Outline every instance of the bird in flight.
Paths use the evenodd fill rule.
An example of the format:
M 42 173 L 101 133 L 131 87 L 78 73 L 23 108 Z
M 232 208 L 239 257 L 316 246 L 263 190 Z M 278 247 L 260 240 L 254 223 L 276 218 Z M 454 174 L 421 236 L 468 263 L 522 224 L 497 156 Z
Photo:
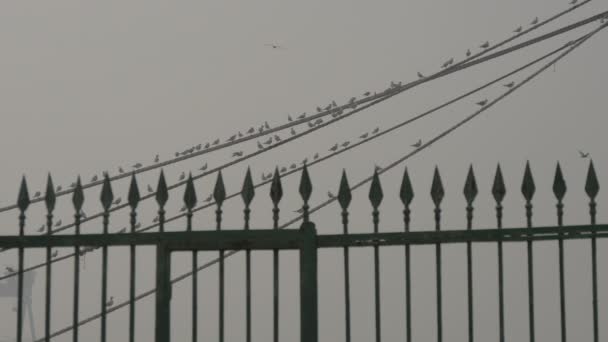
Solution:
M 476 103 L 477 105 L 482 106 L 482 107 L 486 105 L 488 101 L 486 100 L 488 99 L 485 99 L 481 101 Z
M 490 45 L 489 41 L 484 42 L 481 46 L 480 44 L 480 48 L 487 49 Z
M 588 151 L 587 153 L 582 152 L 584 151 L 579 150 L 579 154 L 581 158 L 587 158 L 589 155 Z
M 285 49 L 284 47 L 278 44 L 273 44 L 269 43 L 271 44 L 265 44 L 265 46 L 271 47 L 273 49 Z
M 503 85 L 508 88 L 512 88 L 514 86 L 515 82 L 511 82 Z
M 419 148 L 420 147 L 422 143 L 421 139 L 420 138 L 417 142 L 410 146 L 417 148 Z

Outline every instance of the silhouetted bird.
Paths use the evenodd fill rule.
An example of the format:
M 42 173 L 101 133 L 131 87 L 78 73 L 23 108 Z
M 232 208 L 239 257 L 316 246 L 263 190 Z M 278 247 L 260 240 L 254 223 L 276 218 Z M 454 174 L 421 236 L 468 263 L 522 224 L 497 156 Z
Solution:
M 229 142 L 233 142 L 237 137 L 237 135 L 234 135 L 230 137 L 227 141 Z
M 281 138 L 277 135 L 275 133 L 274 137 L 275 141 L 280 142 L 281 140 Z
M 157 154 L 154 159 L 154 162 L 157 163 L 159 162 L 159 155 Z
M 83 211 L 81 211 L 80 214 L 82 218 L 86 218 L 87 216 L 85 212 Z
M 380 127 L 376 127 L 372 132 L 372 134 L 374 134 L 378 133 L 380 129 L 378 128 Z
M 324 109 L 327 111 L 331 109 L 332 108 L 332 104 L 328 104 L 330 105 L 327 105 Z
M 453 65 L 454 60 L 455 59 L 451 58 L 442 64 L 442 68 L 445 68 L 451 65 L 452 63 Z
M 208 165 L 207 164 L 206 162 L 201 168 L 199 168 L 200 171 L 204 171 L 206 170 Z
M 371 92 L 368 91 L 363 94 L 365 97 L 372 95 L 371 94 Z
M 420 139 L 417 141 L 417 142 L 410 146 L 417 148 L 419 148 L 420 147 L 422 143 Z
M 319 158 L 319 153 L 315 153 L 313 157 L 314 160 L 315 158 L 315 160 Z
M 366 139 L 368 137 L 369 133 L 365 133 L 361 135 L 360 138 L 362 139 Z
M 530 25 L 534 25 L 538 24 L 539 20 L 538 17 L 535 17 L 531 23 L 530 24 Z
M 490 45 L 489 41 L 484 42 L 481 46 L 480 44 L 480 48 L 485 49 L 487 49 Z
M 118 168 L 119 172 L 120 173 L 122 173 L 120 174 L 124 173 L 124 169 L 121 167 Z
M 40 228 L 37 229 L 37 232 L 43 232 L 45 230 L 45 226 L 43 223 Z
M 269 145 L 271 144 L 273 140 L 271 136 L 269 139 L 264 142 L 264 144 Z
M 568 3 L 571 5 L 575 5 L 577 2 L 577 0 L 573 0 Z
M 7 273 L 14 273 L 16 272 L 15 269 L 9 266 L 6 266 L 5 269 Z
M 281 167 L 280 172 L 282 173 L 287 171 L 287 168 L 285 167 Z
M 243 152 L 241 151 L 236 151 L 238 152 L 234 152 L 232 155 L 232 157 L 239 157 L 243 156 Z
M 375 171 L 379 171 L 383 169 L 379 166 L 377 165 L 375 165 L 374 169 Z
M 347 147 L 347 146 L 351 144 L 349 143 L 351 142 L 347 141 L 343 143 L 342 142 L 342 147 Z
M 55 223 L 55 227 L 57 227 L 61 225 L 62 221 L 61 219 L 59 220 Z
M 124 227 L 117 232 L 117 233 L 122 234 L 120 233 L 125 233 L 127 228 L 125 227 Z
M 294 169 L 298 166 L 294 163 L 293 163 L 290 165 L 290 169 Z
M 517 27 L 513 32 L 516 33 L 521 33 L 523 29 L 522 26 Z
M 417 76 L 421 79 L 425 77 L 422 73 L 418 72 L 417 71 Z
M 208 149 L 210 147 L 210 143 L 208 142 L 207 142 L 204 147 L 204 149 Z
M 251 134 L 255 132 L 255 128 L 253 127 L 252 127 L 246 132 L 249 134 Z
M 264 148 L 262 144 L 258 141 L 257 144 L 258 149 L 260 149 L 260 150 Z
M 112 295 L 109 300 L 106 302 L 106 306 L 109 307 L 111 307 L 114 303 L 114 299 Z
M 488 101 L 489 100 L 485 99 L 481 101 L 476 103 L 477 105 L 482 106 L 482 107 L 486 105 Z
M 298 116 L 298 119 L 304 119 L 306 117 L 306 113 L 302 113 L 302 114 Z
M 348 103 L 351 104 L 355 103 L 356 99 L 356 97 L 352 97 L 350 98 Z
M 51 255 L 52 258 L 54 258 L 58 256 L 58 250 L 55 250 Z
M 180 210 L 180 212 L 186 211 L 187 210 L 187 206 L 184 205 Z
M 337 150 L 338 148 L 338 144 L 336 144 L 332 146 L 329 150 L 329 151 L 333 151 L 332 152 Z
M 60 192 L 62 190 L 62 186 L 57 186 L 56 188 L 56 192 Z
M 314 122 L 310 121 L 309 120 L 308 125 L 311 129 L 312 128 L 314 127 Z
M 119 205 L 121 203 L 121 199 L 120 197 L 115 200 L 113 202 L 114 205 Z
M 35 191 L 34 198 L 35 198 L 39 197 L 41 194 L 40 190 L 39 192 L 38 190 L 36 193 Z
M 243 137 L 243 135 L 239 130 L 238 135 L 238 137 L 241 138 Z
M 317 112 L 322 112 L 322 108 L 318 106 L 316 108 Z
M 176 158 L 180 156 L 180 152 L 175 152 L 175 156 Z
M 157 223 L 159 220 L 159 216 L 158 215 L 153 219 L 153 223 Z
M 220 140 L 219 138 L 217 139 L 213 142 L 213 145 L 215 145 L 219 144 Z
M 209 202 L 213 199 L 213 195 L 212 194 L 208 196 L 205 200 L 205 202 Z
M 147 191 L 151 193 L 152 192 L 154 192 L 153 188 L 148 184 L 147 187 Z
M 301 208 L 296 210 L 293 212 L 299 213 L 301 213 L 299 214 L 303 213 L 303 208 Z
M 264 131 L 264 126 L 262 125 L 258 128 L 258 132 L 261 133 Z
M 296 132 L 294 128 L 292 127 L 290 132 L 292 136 L 297 134 L 296 133 Z
M 75 188 L 76 186 L 76 182 L 72 182 L 70 185 L 70 188 Z
M 512 88 L 514 86 L 515 82 L 511 82 L 503 85 L 508 88 Z
M 338 106 L 336 102 L 332 100 L 331 104 L 333 107 L 337 107 Z
M 195 148 L 197 151 L 201 150 L 202 146 L 202 144 L 197 144 L 195 147 Z
M 327 194 L 329 198 L 335 198 L 335 196 L 329 191 L 328 190 Z
M 589 155 L 589 153 L 584 153 L 583 151 L 579 150 L 579 154 L 581 158 L 587 158 Z
M 264 126 L 266 129 L 270 129 L 270 127 L 267 121 L 265 121 Z
M 292 116 L 288 114 L 288 121 L 291 122 L 293 121 L 292 117 L 290 117 Z
M 315 125 L 321 124 L 323 123 L 323 119 L 321 118 L 317 118 L 319 119 L 315 120 Z
M 140 163 L 135 163 L 137 164 L 133 165 L 133 168 L 137 169 L 142 167 L 143 165 Z
M 308 158 L 304 158 L 301 163 L 302 165 L 306 165 L 308 161 Z
M 184 180 L 186 176 L 185 173 L 186 172 L 182 172 L 179 177 L 179 181 L 180 181 Z

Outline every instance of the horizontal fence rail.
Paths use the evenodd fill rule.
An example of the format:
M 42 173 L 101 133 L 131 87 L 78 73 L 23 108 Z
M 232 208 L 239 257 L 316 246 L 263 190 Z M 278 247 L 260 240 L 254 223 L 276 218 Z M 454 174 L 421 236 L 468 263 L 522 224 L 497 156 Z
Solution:
M 275 170 L 270 189 L 272 226 L 265 229 L 250 229 L 250 206 L 255 196 L 255 188 L 248 168 L 240 195 L 245 205 L 243 229 L 224 229 L 222 204 L 228 199 L 220 170 L 212 196 L 215 207 L 215 230 L 193 228 L 192 217 L 198 201 L 192 175 L 188 177 L 183 198 L 187 226 L 181 231 L 165 232 L 166 214 L 165 207 L 169 198 L 164 174 L 161 170 L 156 193 L 159 214 L 154 220 L 159 232 L 143 232 L 138 229 L 138 205 L 141 199 L 136 177 L 132 175 L 127 198 L 131 211 L 129 217 L 130 229 L 115 233 L 109 233 L 110 209 L 116 204 L 109 176 L 105 176 L 100 196 L 103 211 L 102 234 L 83 234 L 80 230 L 83 203 L 85 199 L 80 179 L 76 183 L 72 198 L 74 210 L 74 235 L 54 235 L 55 188 L 49 174 L 45 196 L 47 211 L 45 228 L 36 235 L 26 234 L 26 212 L 30 203 L 27 182 L 23 177 L 17 200 L 19 232 L 18 236 L 0 236 L 0 247 L 5 251 L 17 249 L 18 269 L 7 268 L 7 272 L 2 278 L 13 284 L 11 295 L 17 298 L 16 341 L 23 341 L 23 317 L 26 309 L 30 310 L 30 333 L 35 341 L 45 341 L 70 331 L 74 342 L 79 340 L 79 326 L 99 318 L 101 342 L 107 340 L 107 315 L 122 307 L 128 307 L 129 342 L 135 341 L 135 302 L 156 292 L 156 342 L 169 341 L 171 288 L 177 282 L 189 277 L 192 281 L 191 340 L 198 341 L 198 272 L 214 264 L 218 264 L 218 339 L 223 342 L 225 335 L 225 259 L 240 250 L 245 250 L 245 341 L 251 341 L 253 315 L 251 280 L 251 250 L 272 250 L 272 339 L 280 342 L 279 267 L 280 250 L 300 250 L 301 341 L 314 341 L 318 340 L 317 275 L 317 248 L 340 248 L 343 254 L 344 338 L 350 342 L 352 332 L 351 271 L 350 248 L 370 247 L 373 251 L 374 340 L 391 340 L 382 336 L 381 277 L 380 248 L 384 246 L 403 246 L 405 314 L 403 327 L 406 341 L 412 341 L 412 299 L 411 245 L 433 245 L 435 253 L 436 325 L 437 341 L 442 341 L 444 336 L 443 323 L 442 246 L 448 244 L 466 244 L 467 322 L 468 341 L 473 341 L 475 328 L 472 243 L 495 243 L 497 248 L 498 310 L 500 341 L 505 341 L 504 286 L 504 243 L 526 243 L 529 341 L 534 341 L 536 336 L 533 255 L 533 241 L 558 241 L 560 328 L 561 341 L 567 340 L 564 256 L 564 240 L 585 240 L 591 241 L 591 304 L 594 341 L 599 341 L 597 260 L 597 238 L 608 238 L 608 224 L 596 224 L 597 206 L 596 199 L 600 187 L 594 167 L 590 161 L 584 189 L 589 199 L 589 224 L 563 226 L 564 200 L 567 190 L 560 164 L 556 166 L 552 190 L 556 200 L 557 226 L 536 227 L 532 225 L 533 203 L 536 187 L 529 163 L 525 166 L 520 192 L 523 197 L 526 221 L 526 227 L 503 228 L 503 201 L 507 192 L 500 167 L 496 169 L 491 194 L 495 202 L 496 228 L 472 229 L 474 202 L 478 194 L 475 174 L 470 166 L 462 192 L 466 203 L 466 227 L 458 230 L 442 230 L 442 202 L 445 194 L 439 169 L 435 168 L 430 191 L 435 222 L 427 230 L 410 231 L 411 212 L 410 206 L 414 198 L 412 182 L 406 168 L 398 192 L 403 208 L 403 227 L 393 232 L 380 232 L 380 208 L 385 196 L 377 168 L 373 175 L 368 194 L 371 215 L 369 233 L 351 233 L 349 208 L 353 197 L 346 172 L 342 173 L 337 194 L 327 193 L 331 201 L 337 201 L 341 208 L 342 234 L 317 234 L 312 221 L 309 203 L 313 187 L 307 168 L 303 168 L 298 191 L 304 203 L 298 213 L 302 223 L 299 229 L 287 229 L 279 224 L 283 189 L 280 172 Z M 52 294 L 52 264 L 72 258 L 74 264 L 72 325 L 56 332 L 51 331 L 51 309 L 55 304 Z M 84 319 L 80 318 L 81 304 L 81 288 L 80 265 L 82 256 L 101 249 L 99 314 Z M 113 303 L 113 297 L 108 298 L 108 249 L 117 246 L 128 246 L 129 284 L 129 299 L 123 303 Z M 32 270 L 40 267 L 45 267 L 44 336 L 36 340 L 31 315 Z M 140 246 L 156 246 L 156 288 L 138 295 L 136 252 Z M 192 252 L 192 272 L 171 280 L 170 254 L 178 251 Z M 43 247 L 46 253 L 44 264 L 25 267 L 24 250 Z M 218 251 L 218 258 L 206 264 L 198 265 L 198 251 Z M 56 247 L 70 247 L 74 254 L 59 257 L 52 250 Z

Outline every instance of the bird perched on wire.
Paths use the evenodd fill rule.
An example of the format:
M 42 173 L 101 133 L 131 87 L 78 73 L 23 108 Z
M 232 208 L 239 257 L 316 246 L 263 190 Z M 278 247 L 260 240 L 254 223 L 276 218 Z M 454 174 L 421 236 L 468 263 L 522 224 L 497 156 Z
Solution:
M 281 167 L 280 172 L 283 173 L 287 171 L 287 168 L 285 167 Z
M 75 188 L 76 186 L 76 182 L 72 182 L 70 185 L 70 188 Z
M 504 84 L 504 87 L 511 88 L 515 85 L 515 82 L 510 82 L 506 84 Z
M 195 148 L 197 151 L 201 150 L 202 146 L 203 145 L 199 143 L 199 144 L 196 145 Z
M 133 168 L 138 169 L 142 167 L 143 165 L 141 163 L 137 163 L 133 165 Z
M 288 117 L 288 121 L 291 122 L 293 121 L 293 117 L 292 119 L 291 115 L 287 114 L 289 115 L 286 117 Z
M 480 45 L 480 48 L 485 49 L 487 49 L 490 45 L 489 41 L 488 41 L 484 42 L 484 43 Z
M 273 140 L 271 136 L 269 139 L 264 142 L 264 144 L 269 145 L 271 144 Z
M 333 199 L 334 198 L 336 197 L 329 191 L 327 193 L 328 197 Z
M 455 59 L 451 58 L 442 64 L 442 68 L 446 68 L 452 64 L 453 64 L 454 60 Z
M 53 258 L 57 257 L 58 255 L 58 250 L 54 250 L 51 256 Z
M 239 157 L 243 156 L 243 152 L 241 151 L 237 151 L 233 153 L 232 156 L 233 157 Z
M 294 163 L 293 163 L 290 165 L 290 169 L 294 169 L 298 166 Z
M 109 307 L 113 306 L 114 302 L 114 299 L 112 295 L 109 300 L 105 303 L 107 307 Z
M 303 113 L 297 117 L 299 118 L 297 119 L 304 119 L 306 117 L 307 113 L 303 112 L 305 113 Z
M 422 79 L 423 78 L 425 77 L 422 73 L 418 72 L 417 73 L 418 78 Z
M 336 142 L 336 144 L 332 146 L 332 147 L 328 150 L 333 152 L 336 151 L 338 149 L 338 145 Z
M 315 122 L 314 124 L 316 125 L 321 124 L 323 123 L 323 119 L 322 118 L 318 118 Z
M 114 206 L 115 205 L 119 205 L 121 202 L 121 197 L 118 197 L 117 199 L 113 201 Z
M 213 199 L 213 195 L 212 194 L 210 195 L 203 201 L 208 202 L 209 202 Z
M 59 220 L 55 223 L 55 227 L 57 227 L 61 225 L 62 221 L 61 219 Z
M 270 129 L 270 127 L 267 121 L 265 121 L 264 125 L 265 129 Z
M 117 233 L 121 234 L 126 232 L 126 229 L 128 228 L 124 227 L 117 232 Z
M 204 147 L 204 149 L 208 149 L 210 147 L 210 143 L 208 142 L 207 142 Z
M 568 3 L 571 5 L 575 5 L 577 2 L 577 0 L 573 0 Z
M 417 142 L 412 145 L 411 146 L 415 148 L 419 148 L 422 144 L 422 142 L 420 138 Z
M 246 132 L 249 134 L 253 134 L 255 132 L 255 128 L 253 127 L 252 127 Z
M 371 92 L 368 91 L 363 94 L 365 97 L 372 95 L 371 94 Z
M 6 273 L 15 273 L 16 271 L 15 269 L 9 266 L 5 266 Z
M 182 206 L 181 210 L 180 208 L 180 212 L 182 212 L 186 211 L 187 207 L 188 206 L 183 205 L 185 206 Z
M 523 27 L 521 26 L 518 27 L 512 32 L 517 33 L 521 33 L 523 29 Z
M 243 137 L 243 135 L 239 130 L 238 135 L 238 137 L 241 138 Z
M 486 105 L 488 101 L 489 100 L 485 99 L 483 100 L 476 103 L 476 104 L 482 107 Z
M 40 228 L 37 229 L 37 232 L 43 232 L 45 230 L 45 226 L 43 223 Z
M 363 134 L 358 138 L 365 139 L 369 136 L 369 132 L 368 134 L 367 132 Z
M 184 180 L 186 176 L 185 173 L 186 172 L 182 172 L 179 177 L 179 181 L 180 181 Z
M 157 223 L 159 221 L 159 217 L 158 215 L 156 216 L 155 216 L 154 220 L 153 218 L 153 223 Z
M 205 171 L 207 169 L 208 165 L 208 163 L 206 163 L 200 168 L 198 169 L 201 171 Z
M 118 168 L 120 174 L 124 173 L 124 169 L 121 167 Z
M 327 111 L 330 110 L 332 108 L 332 104 L 331 103 L 324 108 L 326 112 Z
M 376 127 L 372 132 L 372 134 L 377 134 L 379 131 L 380 130 L 379 127 Z
M 133 227 L 135 229 L 137 229 L 141 227 L 141 222 L 136 223 Z
M 217 139 L 213 142 L 213 145 L 218 145 L 220 143 L 220 139 L 219 138 Z
M 56 187 L 56 192 L 60 192 L 62 189 L 62 185 L 61 187 L 60 185 Z
M 346 141 L 340 145 L 343 147 L 346 147 L 350 145 L 350 141 Z
M 471 52 L 470 49 L 467 49 L 466 53 L 466 57 L 470 57 L 471 56 Z
M 157 163 L 159 162 L 159 156 L 157 153 L 154 159 L 154 162 Z
M 310 121 L 308 123 L 309 128 L 314 128 L 314 122 Z
M 530 25 L 534 25 L 538 24 L 539 20 L 538 17 L 535 17 L 531 23 L 530 24 Z
M 316 108 L 317 112 L 322 112 L 322 108 L 318 106 Z
M 257 142 L 257 146 L 259 150 L 264 149 L 263 145 L 258 141 Z
M 274 137 L 274 138 L 276 142 L 280 142 L 281 140 L 281 138 L 279 136 L 275 134 Z
M 36 198 L 40 196 L 42 194 L 40 193 L 42 192 L 38 191 L 34 194 L 34 198 Z
M 308 158 L 304 158 L 301 163 L 302 165 L 306 165 L 308 161 Z
M 589 153 L 588 152 L 586 153 L 580 150 L 578 151 L 581 158 L 587 158 L 589 157 Z
M 147 187 L 147 191 L 151 193 L 152 192 L 154 192 L 153 188 L 148 184 Z
M 297 134 L 294 128 L 292 127 L 290 132 L 292 136 Z
M 313 157 L 314 161 L 315 160 L 319 158 L 319 153 L 315 153 Z
M 232 136 L 226 141 L 230 142 L 234 142 L 232 141 L 236 140 L 237 136 L 236 134 Z

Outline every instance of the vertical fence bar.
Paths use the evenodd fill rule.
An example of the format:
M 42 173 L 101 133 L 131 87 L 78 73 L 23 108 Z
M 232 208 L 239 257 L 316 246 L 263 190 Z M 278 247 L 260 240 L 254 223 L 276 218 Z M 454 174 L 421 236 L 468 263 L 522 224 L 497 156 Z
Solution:
M 198 338 L 197 330 L 198 320 L 198 299 L 197 292 L 198 294 L 197 271 L 198 266 L 197 259 L 197 251 L 193 249 L 192 254 L 192 319 L 192 341 L 195 342 Z M 192 210 L 196 204 L 197 200 L 196 194 L 191 173 L 186 184 L 183 201 L 187 210 L 186 217 L 187 220 L 186 225 L 186 231 L 191 232 L 192 230 Z
M 441 342 L 443 337 L 442 324 L 442 291 L 441 268 L 441 243 L 435 243 L 436 251 L 436 279 L 437 303 L 436 301 L 437 309 L 437 338 L 438 342 Z M 434 211 L 435 221 L 435 230 L 440 232 L 441 224 L 441 213 L 440 204 L 444 196 L 444 191 L 439 172 L 437 167 L 435 167 L 434 175 L 431 188 L 431 196 L 435 207 Z
M 224 342 L 224 289 L 224 282 L 225 278 L 224 271 L 224 250 L 220 250 L 219 253 L 219 342 Z M 216 204 L 216 229 L 221 231 L 222 215 L 222 204 L 226 197 L 226 194 L 223 180 L 221 170 L 219 170 L 213 194 Z
M 18 316 L 17 319 L 17 342 L 22 342 L 23 308 L 23 277 L 24 249 L 21 244 L 18 249 L 18 288 L 17 311 Z M 20 211 L 19 218 L 19 236 L 24 237 L 25 218 L 26 219 L 25 213 L 30 203 L 30 199 L 25 178 L 25 176 L 23 176 L 20 188 L 17 204 Z
M 560 229 L 558 243 L 559 265 L 559 277 L 560 299 L 560 311 L 561 333 L 561 341 L 566 342 L 567 338 L 566 329 L 566 319 L 565 296 L 564 262 L 564 248 L 563 233 Z M 557 199 L 556 210 L 557 208 L 557 220 L 559 228 L 563 226 L 563 205 L 562 201 L 566 192 L 566 184 L 563 177 L 560 165 L 561 164 L 557 163 L 553 185 L 553 192 Z
M 532 241 L 529 237 L 527 241 L 528 273 L 528 283 L 529 305 L 529 334 L 530 342 L 535 342 L 534 301 L 534 293 L 533 250 Z M 527 228 L 531 230 L 532 228 L 532 205 L 531 201 L 535 191 L 535 186 L 530 167 L 529 162 L 526 162 L 524 177 L 522 184 L 521 190 L 526 202 L 525 206 L 526 214 Z
M 596 236 L 595 226 L 593 227 L 591 241 L 592 274 L 592 292 L 593 324 L 593 330 L 594 342 L 599 342 L 599 331 L 598 310 L 597 303 L 598 299 L 597 292 L 597 259 Z M 590 199 L 589 204 L 590 221 L 592 226 L 596 225 L 596 205 L 595 198 L 599 191 L 599 185 L 593 164 L 590 160 L 585 187 L 585 191 Z
M 279 342 L 279 253 L 278 249 L 273 249 L 273 342 Z M 270 190 L 270 196 L 273 203 L 273 229 L 278 230 L 279 210 L 278 206 L 283 194 L 279 171 L 276 167 Z
M 101 286 L 102 290 L 101 295 L 101 342 L 106 342 L 107 326 L 107 288 L 108 276 L 107 272 L 108 260 L 108 246 L 104 243 L 102 250 L 102 282 Z M 103 236 L 107 238 L 109 222 L 109 210 L 114 198 L 112 191 L 108 174 L 105 174 L 101 194 L 101 201 L 103 208 Z
M 315 227 L 312 222 L 302 223 L 301 230 L 303 235 L 300 247 L 300 290 L 301 330 L 300 334 L 301 338 L 301 342 L 317 342 L 318 338 L 317 285 L 317 256 L 316 233 Z
M 79 244 L 75 244 L 74 251 L 75 258 L 74 259 L 74 273 L 73 296 L 73 315 L 72 320 L 73 332 L 73 342 L 78 342 L 79 338 L 79 298 L 80 270 L 80 257 L 81 253 Z M 82 208 L 84 201 L 84 195 L 80 178 L 78 176 L 75 189 L 72 197 L 72 201 L 75 211 L 74 217 L 75 219 L 75 234 L 76 236 L 80 235 L 81 215 Z
M 467 295 L 468 303 L 468 333 L 470 342 L 474 342 L 474 326 L 473 303 L 473 292 L 472 263 L 472 245 L 471 241 L 467 241 L 466 245 L 467 249 L 467 279 L 468 291 Z M 469 169 L 463 192 L 467 203 L 466 212 L 467 226 L 467 230 L 472 230 L 473 210 L 472 204 L 478 192 L 477 186 L 472 166 L 472 164 Z
M 374 244 L 374 280 L 375 302 L 375 332 L 376 342 L 381 342 L 381 308 L 380 285 L 380 276 L 379 253 L 379 246 Z M 383 198 L 383 194 L 377 170 L 375 169 L 370 187 L 369 198 L 373 208 L 372 214 L 374 230 L 374 234 L 379 232 L 379 213 L 378 208 Z
M 350 284 L 349 261 L 349 249 L 346 245 L 343 249 L 344 269 L 344 283 L 345 317 L 345 342 L 351 342 L 351 320 L 350 313 L 351 309 L 350 300 Z M 341 217 L 342 215 L 343 234 L 347 236 L 349 222 L 348 217 L 349 215 L 348 208 L 352 199 L 352 196 L 345 170 L 343 170 L 338 196 L 338 200 L 342 210 Z
M 156 253 L 156 307 L 155 334 L 156 342 L 170 342 L 170 301 L 171 297 L 170 266 L 170 253 L 165 244 L 161 243 L 157 244 Z
M 504 315 L 504 287 L 503 264 L 503 243 L 500 237 L 497 242 L 498 264 L 498 289 L 499 323 L 499 342 L 505 342 Z M 502 202 L 506 193 L 506 190 L 500 166 L 498 163 L 492 187 L 492 192 L 496 205 L 495 209 L 496 211 L 497 229 L 502 229 L 502 223 L 503 211 Z
M 129 249 L 130 255 L 130 276 L 129 299 L 129 342 L 135 342 L 135 306 L 136 270 L 136 254 L 135 245 L 131 244 Z M 132 234 L 136 233 L 137 212 L 136 211 L 140 199 L 140 195 L 135 175 L 133 173 L 128 195 L 128 201 L 131 208 L 130 217 L 130 231 Z
M 51 287 L 52 277 L 51 252 L 51 248 L 49 245 L 46 249 L 46 273 L 45 296 L 45 341 L 50 341 L 51 307 Z M 46 233 L 49 237 L 52 233 L 53 217 L 52 213 L 55 207 L 55 203 L 56 199 L 52 179 L 49 172 L 47 180 L 47 187 L 45 195 L 45 202 L 47 209 L 47 229 Z
M 411 268 L 410 251 L 410 244 L 406 242 L 404 247 L 405 251 L 405 312 L 406 316 L 405 323 L 405 330 L 406 342 L 411 342 L 411 285 L 410 272 Z M 403 212 L 404 226 L 404 231 L 407 233 L 410 229 L 410 211 L 409 207 L 412 200 L 413 200 L 414 194 L 407 169 L 405 168 L 400 190 L 400 198 L 404 206 Z
M 250 206 L 255 194 L 255 190 L 251 174 L 250 168 L 248 167 L 241 192 L 241 196 L 245 205 L 244 212 L 244 230 L 250 230 Z M 251 342 L 251 290 L 251 249 L 247 248 L 246 251 L 246 303 L 246 342 Z

